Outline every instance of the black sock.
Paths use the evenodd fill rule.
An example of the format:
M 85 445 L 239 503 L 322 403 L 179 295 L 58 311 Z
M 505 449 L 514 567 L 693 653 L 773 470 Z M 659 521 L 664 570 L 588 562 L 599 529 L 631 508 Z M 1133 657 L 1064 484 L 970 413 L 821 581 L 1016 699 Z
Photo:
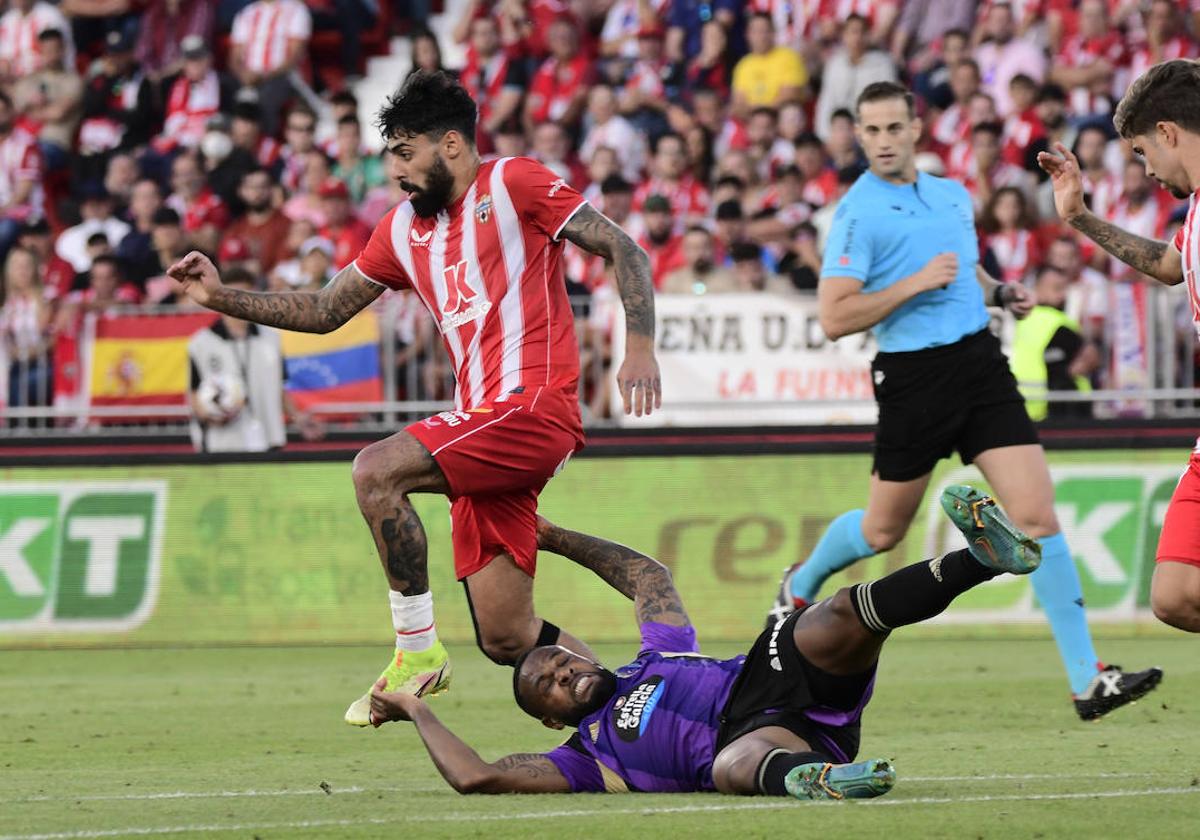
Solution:
M 811 763 L 833 763 L 831 758 L 819 752 L 789 752 L 781 748 L 769 752 L 760 764 L 757 775 L 757 785 L 759 792 L 765 795 L 778 796 L 788 795 L 784 783 L 784 778 L 789 771 L 798 766 Z
M 966 548 L 938 558 L 908 566 L 876 581 L 851 587 L 851 602 L 859 618 L 868 629 L 878 633 L 885 633 L 897 627 L 918 623 L 941 613 L 958 595 L 1000 574 L 978 563 Z

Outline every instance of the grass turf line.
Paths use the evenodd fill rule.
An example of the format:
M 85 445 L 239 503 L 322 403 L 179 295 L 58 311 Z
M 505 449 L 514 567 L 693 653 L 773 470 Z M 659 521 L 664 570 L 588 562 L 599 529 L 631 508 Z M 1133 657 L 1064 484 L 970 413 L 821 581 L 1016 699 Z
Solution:
M 883 755 L 897 762 L 898 788 L 876 803 L 820 804 L 744 800 L 713 795 L 625 796 L 460 797 L 443 786 L 417 738 L 402 724 L 364 732 L 341 724 L 340 714 L 383 664 L 386 648 L 0 652 L 0 835 L 139 836 L 105 833 L 171 829 L 173 837 L 394 837 L 395 826 L 418 821 L 421 839 L 487 832 L 488 837 L 644 836 L 647 828 L 669 835 L 765 837 L 816 825 L 834 836 L 871 830 L 901 837 L 1118 836 L 1189 836 L 1200 805 L 1188 792 L 1200 789 L 1200 733 L 1196 728 L 1200 671 L 1194 638 L 1105 640 L 1101 655 L 1129 666 L 1162 665 L 1168 674 L 1160 689 L 1142 702 L 1094 725 L 1075 720 L 1052 643 L 1022 639 L 982 641 L 906 640 L 901 632 L 887 644 L 876 693 L 865 719 L 862 756 Z M 456 670 L 452 692 L 432 702 L 438 714 L 486 757 L 554 747 L 563 737 L 526 718 L 511 704 L 509 671 L 493 666 L 472 648 L 453 648 Z M 632 645 L 602 647 L 604 661 L 615 665 L 632 655 Z M 728 656 L 738 648 L 719 644 L 708 652 Z

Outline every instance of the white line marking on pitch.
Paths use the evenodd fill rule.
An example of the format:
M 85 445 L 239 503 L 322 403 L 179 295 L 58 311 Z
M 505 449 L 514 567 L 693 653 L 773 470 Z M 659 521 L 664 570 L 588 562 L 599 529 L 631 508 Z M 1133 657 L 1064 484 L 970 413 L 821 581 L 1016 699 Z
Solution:
M 0 800 L 0 804 L 18 804 L 43 802 L 90 801 L 139 801 L 218 798 L 247 798 L 301 796 L 319 796 L 325 794 L 320 788 L 302 789 L 219 791 L 178 791 L 146 793 L 82 795 L 42 795 Z M 1070 779 L 1077 780 L 1153 778 L 1178 775 L 1168 771 L 1134 773 L 1050 774 L 1013 774 L 934 776 L 902 776 L 900 782 L 909 783 L 978 782 Z M 380 793 L 429 793 L 447 791 L 447 785 L 411 785 L 400 787 L 333 787 L 329 795 L 346 795 Z
M 266 823 L 208 824 L 79 831 L 1 836 L 0 840 L 81 840 L 132 835 L 141 836 L 176 833 L 291 829 L 420 823 L 483 822 L 590 816 L 605 817 L 609 816 L 763 810 L 799 807 L 791 798 L 759 802 L 665 807 L 646 806 L 635 808 L 556 810 L 503 814 L 476 813 L 435 816 L 410 816 L 391 819 L 320 820 Z M 966 797 L 930 797 L 865 801 L 852 803 L 818 802 L 809 806 L 846 807 L 869 807 L 976 803 L 1073 800 L 1151 796 L 1188 795 L 1200 793 L 1200 787 L 1049 794 L 982 795 Z

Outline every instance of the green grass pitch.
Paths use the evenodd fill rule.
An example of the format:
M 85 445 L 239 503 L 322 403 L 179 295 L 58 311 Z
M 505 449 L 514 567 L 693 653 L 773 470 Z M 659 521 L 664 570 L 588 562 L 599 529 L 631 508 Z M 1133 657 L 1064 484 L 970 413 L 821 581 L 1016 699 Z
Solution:
M 1200 639 L 1142 630 L 1101 639 L 1101 655 L 1128 666 L 1162 665 L 1167 677 L 1156 693 L 1096 724 L 1076 720 L 1052 643 L 1007 631 L 982 640 L 937 631 L 898 632 L 884 652 L 876 694 L 864 720 L 863 755 L 892 758 L 900 778 L 892 794 L 866 803 L 819 803 L 726 797 L 715 794 L 463 797 L 445 787 L 412 730 L 402 723 L 362 732 L 341 723 L 342 712 L 383 664 L 384 648 L 265 648 L 0 652 L 0 838 L 178 837 L 231 838 L 487 837 L 492 838 L 722 837 L 1051 838 L 1060 837 L 1180 838 L 1200 836 Z M 440 717 L 489 759 L 510 752 L 549 749 L 563 737 L 524 717 L 509 700 L 510 671 L 491 665 L 474 648 L 456 647 L 454 688 L 432 702 Z M 598 651 L 610 666 L 628 658 L 632 646 L 608 645 Z M 710 654 L 733 655 L 740 645 L 708 645 Z

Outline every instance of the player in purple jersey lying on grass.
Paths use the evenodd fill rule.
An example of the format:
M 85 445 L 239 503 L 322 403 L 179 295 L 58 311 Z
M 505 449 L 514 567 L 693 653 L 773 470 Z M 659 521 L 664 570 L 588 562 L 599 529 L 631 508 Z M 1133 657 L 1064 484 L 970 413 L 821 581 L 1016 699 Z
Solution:
M 1002 573 L 1028 574 L 1041 563 L 1038 544 L 1016 529 L 989 497 L 969 487 L 954 486 L 942 493 L 942 507 L 967 538 L 969 548 L 906 567 L 874 582 L 852 586 L 789 616 L 761 634 L 748 654 L 722 661 L 697 653 L 696 637 L 667 568 L 650 558 L 612 542 L 566 530 L 539 519 L 539 546 L 589 568 L 634 600 L 643 642 L 637 660 L 614 671 L 557 645 L 532 648 L 514 666 L 514 692 L 518 706 L 550 727 L 577 730 L 565 744 L 547 753 L 514 754 L 489 764 L 436 719 L 424 700 L 410 694 L 385 692 L 382 680 L 371 693 L 371 723 L 412 720 L 441 775 L 461 793 L 685 792 L 710 791 L 817 799 L 868 798 L 888 792 L 896 780 L 888 760 L 854 761 L 859 745 L 861 713 L 871 697 L 880 649 L 892 629 L 926 620 L 942 612 L 956 596 Z

